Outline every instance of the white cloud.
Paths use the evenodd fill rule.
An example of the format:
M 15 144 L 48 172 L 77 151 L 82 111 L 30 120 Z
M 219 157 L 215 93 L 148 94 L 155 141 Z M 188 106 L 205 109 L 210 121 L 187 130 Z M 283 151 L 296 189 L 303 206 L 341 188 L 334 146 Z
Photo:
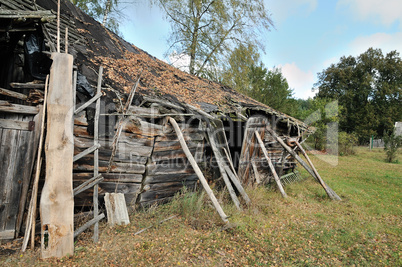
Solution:
M 186 54 L 183 53 L 179 54 L 175 51 L 169 55 L 169 58 L 170 64 L 176 68 L 177 68 L 188 73 L 191 59 L 190 61 L 190 56 Z
M 353 40 L 349 45 L 350 49 L 349 49 L 351 56 L 356 56 L 367 51 L 367 49 L 371 47 L 376 48 L 381 48 L 383 54 L 387 53 L 393 50 L 396 50 L 401 53 L 402 43 L 402 31 L 394 34 L 381 33 L 377 33 L 367 36 L 360 36 Z
M 290 88 L 294 89 L 294 97 L 298 98 L 307 99 L 308 97 L 312 97 L 316 94 L 311 90 L 314 84 L 315 76 L 311 70 L 305 71 L 301 70 L 294 62 L 290 64 L 288 63 L 282 66 L 281 65 L 277 66 L 282 70 L 282 73 L 287 80 Z
M 317 5 L 317 0 L 280 0 L 282 1 L 274 0 L 265 0 L 265 5 L 269 12 L 273 14 L 274 23 L 279 23 L 283 21 L 290 16 L 294 15 L 298 15 L 307 16 L 316 9 Z
M 384 0 L 380 1 L 376 0 L 339 0 L 337 4 L 338 8 L 341 7 L 345 7 L 350 8 L 351 11 L 358 16 L 359 19 L 365 21 L 374 19 L 375 21 L 387 26 L 389 26 L 396 21 L 399 21 L 400 25 L 402 25 L 402 1 L 398 0 Z

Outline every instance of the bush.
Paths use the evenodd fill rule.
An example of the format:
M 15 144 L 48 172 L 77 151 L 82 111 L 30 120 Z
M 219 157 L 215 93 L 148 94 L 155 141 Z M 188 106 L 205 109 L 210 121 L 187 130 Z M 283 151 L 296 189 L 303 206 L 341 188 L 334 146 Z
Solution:
M 398 148 L 402 146 L 402 136 L 396 136 L 396 128 L 394 128 L 392 132 L 388 135 L 385 131 L 384 134 L 384 138 L 383 136 L 384 142 L 384 149 L 386 153 L 386 161 L 392 163 L 390 162 L 394 162 L 397 157 L 398 152 Z
M 351 155 L 355 154 L 354 147 L 357 144 L 358 140 L 358 139 L 355 134 L 349 134 L 345 132 L 339 132 L 338 137 L 338 151 L 339 155 L 343 156 L 344 155 Z

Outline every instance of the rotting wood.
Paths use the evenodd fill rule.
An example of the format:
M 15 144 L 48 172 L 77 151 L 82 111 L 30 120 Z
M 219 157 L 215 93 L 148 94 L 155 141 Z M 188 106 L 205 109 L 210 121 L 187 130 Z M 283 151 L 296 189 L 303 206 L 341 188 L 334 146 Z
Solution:
M 74 162 L 89 154 L 93 152 L 97 149 L 101 147 L 102 146 L 98 143 L 97 145 L 93 145 L 93 146 L 81 152 L 73 157 L 73 160 Z
M 253 170 L 255 178 L 257 185 L 260 184 L 261 184 L 261 180 L 260 175 L 257 168 L 256 164 L 253 160 L 251 163 Z
M 231 180 L 239 192 L 242 196 L 246 203 L 246 204 L 250 204 L 251 201 L 244 189 L 240 182 L 236 176 L 226 164 L 224 167 L 224 168 L 226 172 L 229 176 L 231 179 Z
M 295 151 L 284 143 L 284 142 L 271 128 L 267 127 L 268 132 L 288 151 L 307 171 L 318 181 L 318 177 L 317 177 L 312 169 L 300 158 Z M 337 200 L 341 200 L 341 199 L 324 181 L 325 188 L 323 189 L 327 188 L 326 192 L 331 199 Z
M 311 167 L 317 179 L 328 195 L 331 199 L 337 200 L 341 200 L 341 199 L 333 190 L 328 187 L 321 177 L 311 161 L 306 152 L 299 142 L 296 140 L 295 142 L 296 146 L 300 149 L 302 153 L 305 157 L 307 161 Z
M 225 223 L 229 222 L 227 216 L 218 202 L 216 198 L 208 184 L 208 183 L 197 164 L 194 158 L 188 148 L 185 141 L 183 136 L 177 123 L 173 118 L 168 118 L 169 121 L 172 125 L 176 133 L 181 144 L 183 149 L 185 152 L 189 161 L 200 180 L 201 184 L 203 185 L 204 189 L 210 198 L 215 208 L 219 214 L 221 218 Z
M 45 88 L 45 84 L 43 83 L 18 83 L 12 82 L 14 83 L 10 83 L 10 85 L 12 88 L 19 89 L 43 89 Z
M 183 107 L 176 105 L 167 101 L 161 100 L 162 99 L 152 98 L 148 96 L 144 95 L 143 98 L 146 101 L 152 103 L 157 103 L 163 106 L 173 109 L 175 109 L 183 111 L 186 110 Z
M 278 176 L 270 158 L 269 159 L 268 153 L 266 149 L 258 131 L 255 131 L 255 135 L 260 145 L 261 150 L 262 150 L 265 157 L 268 162 L 269 166 L 279 189 L 283 197 L 286 198 L 287 196 L 286 192 L 285 192 Z
M 102 93 L 100 92 L 98 93 L 92 98 L 88 101 L 79 107 L 74 111 L 74 114 L 78 114 L 79 113 L 96 101 L 102 96 Z
M 235 192 L 224 168 L 224 162 L 222 159 L 222 157 L 219 152 L 213 135 L 210 129 L 207 129 L 208 137 L 209 137 L 210 145 L 217 161 L 217 164 L 223 179 L 230 195 L 233 202 L 238 210 L 241 210 L 240 202 L 237 197 Z
M 26 100 L 28 97 L 24 94 L 13 91 L 6 89 L 0 88 L 0 94 L 11 97 L 16 98 L 22 100 Z
M 27 114 L 31 114 L 35 115 L 39 112 L 39 108 L 35 106 L 30 106 L 15 104 L 8 102 L 9 101 L 0 100 L 0 112 L 16 113 Z
M 106 193 L 104 197 L 105 204 L 106 208 L 108 224 L 111 226 L 118 225 L 128 225 L 130 222 L 125 201 L 124 194 L 120 193 Z
M 73 192 L 74 196 L 92 187 L 96 184 L 98 184 L 104 180 L 104 179 L 101 174 L 96 175 L 98 176 L 93 177 L 90 179 L 86 181 L 80 185 L 73 189 Z

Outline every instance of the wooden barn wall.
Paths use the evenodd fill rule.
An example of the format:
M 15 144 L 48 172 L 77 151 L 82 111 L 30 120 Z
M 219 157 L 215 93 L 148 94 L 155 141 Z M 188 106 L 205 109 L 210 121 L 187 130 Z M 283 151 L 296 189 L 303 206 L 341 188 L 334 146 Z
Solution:
M 266 177 L 271 175 L 271 171 L 254 134 L 256 130 L 260 135 L 268 152 L 270 158 L 278 173 L 282 172 L 284 173 L 296 166 L 296 161 L 292 158 L 288 158 L 283 164 L 283 170 L 282 167 L 282 156 L 284 155 L 285 151 L 281 145 L 277 142 L 273 138 L 266 129 L 266 126 L 272 127 L 271 121 L 268 117 L 259 115 L 261 116 L 254 116 L 249 118 L 246 125 L 243 142 L 239 163 L 238 175 L 242 180 L 243 184 L 254 183 L 255 175 L 252 166 L 252 161 L 256 165 L 258 174 Z M 290 129 L 283 124 L 276 124 L 275 129 L 279 136 L 284 136 L 290 133 Z
M 124 193 L 126 202 L 129 207 L 137 205 L 149 205 L 155 202 L 167 201 L 184 186 L 191 187 L 195 185 L 197 178 L 186 158 L 175 133 L 169 124 L 163 124 L 163 120 L 155 121 L 136 116 L 130 116 L 125 118 L 115 154 L 108 173 L 109 160 L 112 154 L 114 136 L 118 123 L 118 115 L 109 115 L 100 117 L 100 128 L 99 171 L 105 179 L 99 185 L 99 195 L 101 200 L 106 192 Z M 90 124 L 87 120 L 85 111 L 76 116 L 74 121 L 75 149 L 74 155 L 79 153 L 93 145 L 93 137 L 89 134 Z M 197 125 L 189 125 L 184 121 L 179 124 L 188 145 L 195 157 L 201 161 L 204 142 L 204 136 Z M 75 187 L 93 176 L 93 155 L 91 154 L 82 158 L 74 163 L 74 171 L 73 182 Z M 92 191 L 88 190 L 75 196 L 75 207 L 92 206 Z M 131 106 L 130 111 L 141 111 L 141 115 L 154 113 L 150 108 Z

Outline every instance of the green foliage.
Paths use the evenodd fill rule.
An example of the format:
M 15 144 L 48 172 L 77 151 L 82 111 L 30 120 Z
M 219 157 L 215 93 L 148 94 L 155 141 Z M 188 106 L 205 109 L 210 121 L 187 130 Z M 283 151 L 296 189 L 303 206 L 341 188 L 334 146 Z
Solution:
M 280 111 L 286 113 L 290 110 L 293 103 L 289 100 L 292 98 L 293 90 L 289 88 L 286 78 L 282 74 L 280 69 L 276 68 L 272 70 L 267 70 L 262 64 L 259 66 L 251 66 L 249 76 L 251 84 L 251 90 L 248 95 L 260 102 Z
M 399 147 L 402 147 L 402 136 L 396 136 L 396 128 L 394 128 L 388 135 L 385 131 L 383 136 L 384 142 L 384 149 L 386 153 L 386 161 L 392 163 L 390 162 L 394 162 L 397 156 Z
M 358 142 L 358 138 L 353 134 L 349 134 L 345 132 L 339 132 L 338 137 L 338 151 L 341 156 L 351 155 L 355 154 L 355 147 Z
M 366 143 L 370 136 L 374 134 L 380 137 L 382 136 L 384 129 L 388 131 L 392 129 L 394 122 L 402 120 L 402 109 L 400 108 L 402 99 L 402 61 L 398 52 L 393 51 L 384 56 L 381 50 L 371 48 L 357 57 L 342 57 L 339 63 L 333 64 L 322 72 L 318 74 L 318 81 L 315 85 L 318 89 L 317 98 L 326 98 L 339 100 L 339 104 L 343 106 L 344 111 L 340 119 L 340 128 L 349 133 L 353 132 L 357 134 L 360 143 Z
M 216 71 L 223 68 L 227 63 L 231 52 L 240 44 L 244 44 L 247 48 L 249 43 L 261 48 L 265 47 L 260 39 L 261 33 L 268 29 L 272 26 L 272 22 L 262 0 L 251 1 L 243 0 L 225 0 L 221 1 L 209 0 L 152 0 L 164 10 L 167 19 L 171 24 L 171 31 L 169 41 L 170 48 L 167 53 L 175 51 L 179 54 L 187 54 L 190 58 L 189 72 L 203 77 L 212 78 L 216 77 Z
M 106 27 L 117 34 L 121 35 L 119 28 L 119 22 L 123 16 L 123 14 L 121 11 L 121 5 L 120 7 L 121 0 L 69 0 L 74 4 L 86 13 L 95 19 L 100 22 Z

